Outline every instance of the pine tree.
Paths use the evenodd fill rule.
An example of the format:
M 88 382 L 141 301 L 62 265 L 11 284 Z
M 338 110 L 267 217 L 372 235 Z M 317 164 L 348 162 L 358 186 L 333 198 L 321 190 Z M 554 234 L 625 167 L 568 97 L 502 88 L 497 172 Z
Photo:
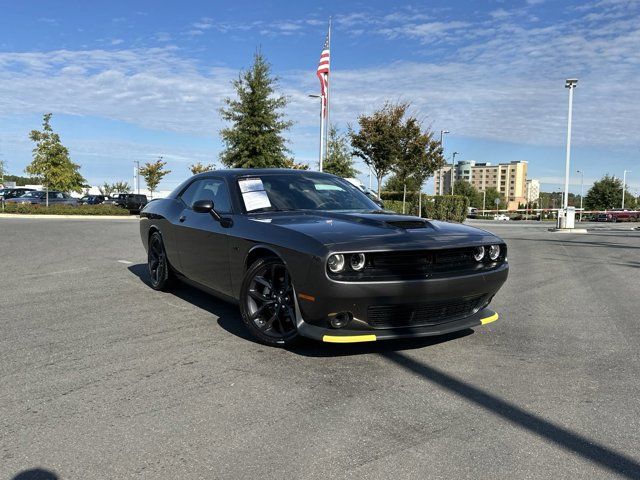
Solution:
M 293 124 L 284 120 L 284 115 L 281 111 L 287 104 L 286 97 L 275 95 L 276 78 L 270 76 L 270 66 L 261 53 L 257 51 L 251 69 L 240 74 L 239 78 L 233 82 L 237 95 L 237 99 L 225 98 L 226 108 L 220 109 L 221 117 L 232 125 L 220 131 L 226 149 L 219 155 L 226 166 L 233 168 L 287 168 L 291 161 L 287 157 L 289 151 L 286 147 L 286 141 L 282 134 Z
M 43 115 L 43 131 L 32 130 L 28 136 L 36 145 L 33 150 L 33 161 L 26 167 L 25 172 L 29 174 L 41 177 L 43 183 L 48 189 L 53 190 L 82 192 L 82 188 L 86 181 L 79 172 L 80 166 L 71 161 L 68 149 L 63 145 L 58 134 L 54 132 L 50 124 L 51 112 Z
M 339 133 L 335 125 L 330 125 L 328 135 L 327 156 L 323 166 L 323 172 L 330 173 L 345 178 L 353 178 L 359 173 L 354 167 L 347 136 Z

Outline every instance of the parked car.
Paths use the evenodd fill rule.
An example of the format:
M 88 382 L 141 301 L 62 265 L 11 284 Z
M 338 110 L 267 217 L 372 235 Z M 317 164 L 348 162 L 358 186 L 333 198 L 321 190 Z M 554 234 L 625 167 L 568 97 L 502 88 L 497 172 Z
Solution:
M 0 198 L 7 200 L 13 198 L 19 197 L 30 191 L 35 191 L 35 189 L 23 187 L 9 187 L 0 189 Z
M 510 217 L 504 214 L 495 214 L 493 218 L 495 219 L 493 220 L 504 221 L 509 221 L 510 219 Z
M 140 213 L 140 235 L 148 256 L 148 269 L 151 287 L 157 290 L 169 289 L 176 278 L 239 304 L 242 322 L 259 341 L 269 345 L 287 345 L 302 336 L 326 342 L 347 343 L 444 334 L 491 322 L 499 317 L 487 306 L 508 277 L 507 246 L 497 235 L 473 227 L 384 212 L 358 188 L 341 178 L 324 173 L 284 169 L 234 169 L 203 173 L 187 180 L 167 197 L 149 202 Z
M 87 195 L 82 197 L 78 202 L 82 205 L 96 205 L 104 203 L 106 203 L 104 202 L 110 198 L 108 196 L 100 195 Z
M 132 213 L 139 213 L 142 209 L 148 202 L 146 195 L 136 194 L 119 194 L 115 201 L 115 205 L 119 206 L 128 210 Z
M 47 201 L 47 192 L 43 191 L 31 191 L 21 196 L 7 200 L 7 203 L 32 204 L 41 205 L 45 205 Z M 49 205 L 71 205 L 75 206 L 78 204 L 78 200 L 63 192 L 57 191 L 48 191 L 48 201 Z
M 639 221 L 640 217 L 640 212 L 627 210 L 628 209 L 614 209 L 603 213 L 599 213 L 597 216 L 596 221 L 601 222 L 620 222 Z
M 474 207 L 468 207 L 467 218 L 472 219 L 476 219 L 478 216 L 478 209 Z
M 377 193 L 365 186 L 363 182 L 356 178 L 346 178 L 344 179 L 359 189 L 373 201 L 382 208 L 384 208 L 384 204 L 382 200 L 378 197 Z

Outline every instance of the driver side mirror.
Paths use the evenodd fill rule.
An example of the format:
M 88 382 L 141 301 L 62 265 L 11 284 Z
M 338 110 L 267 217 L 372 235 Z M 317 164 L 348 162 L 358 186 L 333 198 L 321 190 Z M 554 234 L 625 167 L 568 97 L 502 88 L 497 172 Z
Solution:
M 192 208 L 195 212 L 200 213 L 209 213 L 217 221 L 221 221 L 221 217 L 215 210 L 213 201 L 209 200 L 198 200 L 193 203 Z

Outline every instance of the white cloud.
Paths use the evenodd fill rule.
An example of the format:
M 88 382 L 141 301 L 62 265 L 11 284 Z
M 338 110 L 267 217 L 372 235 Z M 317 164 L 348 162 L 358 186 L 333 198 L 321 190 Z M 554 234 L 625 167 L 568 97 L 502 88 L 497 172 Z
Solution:
M 574 144 L 579 145 L 637 145 L 640 134 L 640 84 L 634 81 L 640 74 L 640 15 L 636 12 L 619 19 L 596 22 L 585 17 L 594 11 L 588 10 L 583 17 L 556 24 L 527 27 L 508 19 L 502 20 L 482 19 L 476 22 L 407 20 L 401 15 L 391 17 L 354 14 L 335 17 L 336 25 L 376 25 L 367 31 L 393 38 L 416 38 L 416 51 L 430 51 L 425 39 L 438 39 L 453 50 L 441 60 L 392 62 L 358 69 L 337 65 L 332 74 L 332 120 L 343 126 L 354 123 L 359 113 L 368 113 L 388 100 L 411 100 L 418 115 L 465 136 L 541 145 L 560 145 L 564 142 L 567 101 L 563 78 L 576 75 L 580 80 L 575 99 Z M 205 68 L 176 47 L 163 48 L 37 52 L 0 52 L 0 112 L 5 116 L 47 112 L 88 115 L 129 122 L 146 128 L 215 137 L 221 125 L 218 113 L 223 98 L 233 94 L 231 81 L 237 77 L 237 70 L 221 67 Z M 291 100 L 287 113 L 297 124 L 292 133 L 294 151 L 313 151 L 316 142 L 317 104 L 306 96 L 317 89 L 317 80 L 312 70 L 276 72 L 282 79 L 282 89 Z M 297 33 L 311 20 L 273 22 L 272 28 Z M 205 18 L 192 26 L 201 28 L 235 29 L 241 26 L 217 23 Z M 449 39 L 453 31 L 456 43 Z M 398 23 L 390 26 L 379 22 Z M 611 9 L 621 8 L 617 2 Z

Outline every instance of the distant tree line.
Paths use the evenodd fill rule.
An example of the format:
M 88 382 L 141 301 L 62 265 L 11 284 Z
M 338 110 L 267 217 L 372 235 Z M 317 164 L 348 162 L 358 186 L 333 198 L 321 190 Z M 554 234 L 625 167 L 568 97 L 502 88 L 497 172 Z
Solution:
M 369 115 L 359 115 L 356 128 L 350 127 L 342 134 L 335 125 L 329 125 L 326 157 L 322 170 L 346 178 L 359 174 L 354 165 L 354 158 L 360 158 L 376 176 L 379 196 L 386 177 L 385 191 L 403 192 L 403 203 L 407 192 L 420 192 L 424 183 L 434 172 L 445 164 L 442 146 L 434 137 L 433 131 L 411 112 L 410 102 L 386 103 Z M 292 125 L 284 113 L 289 100 L 277 92 L 278 78 L 271 76 L 271 68 L 262 53 L 256 51 L 251 67 L 232 82 L 236 96 L 224 99 L 224 105 L 219 112 L 227 126 L 219 132 L 224 146 L 220 154 L 220 161 L 229 168 L 282 168 L 309 169 L 308 165 L 294 162 L 284 134 Z M 40 183 L 51 189 L 80 192 L 87 182 L 80 173 L 80 166 L 72 162 L 69 152 L 51 126 L 51 112 L 43 115 L 42 130 L 34 130 L 28 135 L 34 143 L 32 163 L 24 170 L 32 177 L 18 177 L 6 175 L 4 179 L 20 183 Z M 599 210 L 620 207 L 622 200 L 622 187 L 620 179 L 607 175 L 593 185 L 584 199 L 585 208 Z M 506 206 L 506 199 L 494 188 L 487 189 L 484 194 L 465 181 L 455 182 L 453 194 L 468 198 L 470 206 L 493 208 L 497 199 L 501 208 Z M 166 169 L 167 162 L 161 158 L 153 162 L 146 162 L 139 172 L 152 195 L 164 177 L 172 171 Z M 112 184 L 105 183 L 99 188 L 103 194 L 128 192 L 132 189 L 125 181 Z M 544 207 L 560 206 L 559 192 L 541 193 L 538 205 Z M 215 165 L 198 162 L 189 166 L 190 173 L 196 174 L 214 170 Z M 626 190 L 625 206 L 635 208 L 638 200 Z M 579 205 L 579 198 L 570 193 L 569 204 Z

